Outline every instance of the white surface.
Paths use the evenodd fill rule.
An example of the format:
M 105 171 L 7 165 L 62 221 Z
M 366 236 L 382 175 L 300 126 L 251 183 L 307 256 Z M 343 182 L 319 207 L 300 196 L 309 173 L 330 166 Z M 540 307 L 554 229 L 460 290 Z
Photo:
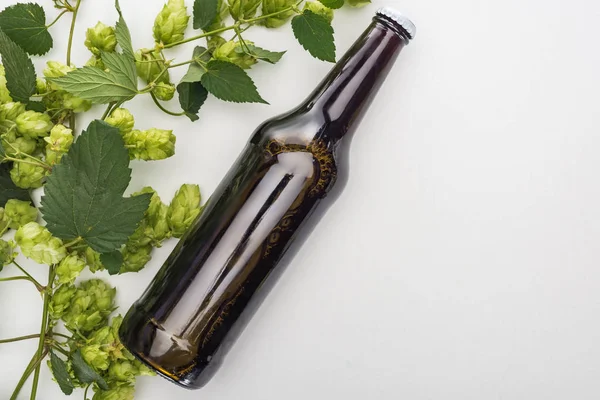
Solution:
M 339 55 L 351 45 L 380 5 L 394 6 L 413 19 L 419 30 L 416 40 L 404 51 L 354 138 L 351 160 L 352 175 L 346 191 L 303 248 L 230 353 L 224 367 L 205 389 L 188 393 L 159 378 L 140 378 L 136 397 L 143 400 L 173 399 L 236 400 L 491 399 L 597 400 L 600 396 L 600 271 L 598 267 L 600 231 L 600 193 L 598 187 L 600 132 L 598 113 L 600 54 L 598 50 L 600 3 L 587 0 L 507 0 L 500 2 L 473 0 L 382 1 L 361 10 L 341 9 L 334 20 Z M 256 43 L 272 50 L 289 50 L 278 66 L 262 65 L 250 72 L 262 94 L 272 105 L 230 105 L 209 99 L 197 124 L 159 114 L 147 97 L 129 104 L 141 127 L 173 128 L 178 135 L 177 155 L 168 161 L 134 166 L 133 190 L 150 183 L 167 199 L 182 182 L 198 182 L 207 198 L 259 122 L 299 103 L 331 67 L 313 59 L 295 43 L 289 26 L 267 33 L 258 28 L 249 31 Z M 0 285 L 0 338 L 37 332 L 41 302 L 26 282 Z M 34 350 L 35 341 L 0 346 L 0 399 L 6 400 Z M 135 47 L 150 46 L 152 21 L 162 2 L 158 0 L 123 0 L 123 10 L 133 32 Z M 122 313 L 138 297 L 174 244 L 169 242 L 142 273 L 110 278 L 119 288 L 118 301 Z M 84 1 L 78 26 L 74 61 L 80 65 L 89 57 L 82 44 L 83 31 L 100 19 L 110 24 L 116 17 L 111 1 Z M 64 398 L 44 367 L 39 399 L 51 400 Z M 63 24 L 52 31 L 57 43 L 51 57 L 64 59 L 66 28 Z M 169 53 L 184 61 L 189 50 Z M 45 268 L 32 265 L 41 279 Z

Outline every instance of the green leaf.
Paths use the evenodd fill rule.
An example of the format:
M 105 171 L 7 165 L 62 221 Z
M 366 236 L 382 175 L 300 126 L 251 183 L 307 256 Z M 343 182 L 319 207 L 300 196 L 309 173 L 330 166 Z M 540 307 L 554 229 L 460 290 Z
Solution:
M 209 92 L 221 100 L 235 102 L 252 102 L 268 104 L 259 94 L 253 82 L 243 69 L 232 63 L 218 60 L 212 60 L 207 65 L 207 71 L 202 75 L 201 80 L 202 84 Z
M 0 53 L 5 71 L 7 83 L 7 87 L 13 99 L 24 103 L 28 102 L 30 97 L 36 92 L 36 78 L 34 66 L 25 51 L 16 44 L 0 29 Z
M 207 49 L 201 46 L 197 46 L 194 50 L 192 58 L 198 60 L 198 61 L 190 64 L 187 72 L 182 79 L 181 82 L 200 82 L 202 76 L 205 72 L 205 67 L 202 66 L 206 64 L 211 60 L 211 56 Z
M 130 60 L 134 61 L 135 59 L 131 36 L 129 29 L 123 17 L 119 4 L 119 0 L 115 0 L 115 7 L 119 15 L 119 19 L 116 24 L 115 29 L 115 33 L 118 43 L 121 47 L 124 53 Z
M 116 78 L 123 82 L 127 82 L 128 86 L 137 90 L 137 73 L 134 61 L 129 59 L 124 54 L 101 52 L 101 57 L 106 69 L 113 73 Z
M 333 9 L 337 9 L 341 8 L 344 4 L 344 0 L 319 0 L 323 5 L 329 8 Z
M 39 101 L 29 101 L 26 105 L 26 110 L 29 110 L 38 112 L 42 113 L 46 111 L 46 107 L 45 104 Z
M 51 368 L 54 376 L 61 389 L 64 394 L 68 395 L 72 394 L 74 387 L 69 374 L 66 363 L 53 352 L 50 352 L 50 358 Z
M 130 100 L 138 94 L 137 86 L 137 82 L 131 79 L 131 68 L 127 56 L 115 53 L 107 57 L 107 53 L 103 53 L 103 59 L 109 60 L 111 67 L 109 72 L 95 67 L 86 66 L 70 72 L 65 76 L 49 79 L 54 83 L 60 86 L 61 88 L 74 95 L 93 102 L 94 103 L 103 104 Z
M 119 129 L 97 120 L 91 123 L 63 157 L 60 164 L 55 166 L 45 185 L 45 193 L 41 200 L 43 216 L 51 233 L 60 239 L 71 240 L 80 237 L 94 250 L 100 253 L 108 253 L 119 249 L 135 230 L 148 207 L 151 195 L 147 194 L 126 198 L 122 196 L 130 181 L 129 155 Z
M 208 92 L 200 82 L 182 82 L 177 87 L 180 104 L 185 114 L 191 121 L 195 121 L 199 119 L 197 115 L 201 106 L 202 106 L 208 96 Z
M 106 382 L 92 367 L 87 364 L 83 358 L 79 349 L 76 350 L 71 359 L 72 363 L 73 371 L 76 377 L 80 382 L 89 384 L 96 383 L 100 389 L 104 390 L 108 390 L 109 388 Z
M 41 55 L 46 53 L 52 48 L 53 40 L 46 27 L 46 19 L 44 10 L 40 5 L 33 3 L 19 3 L 6 8 L 0 13 L 0 27 L 8 37 L 29 54 Z
M 329 22 L 322 16 L 316 14 L 309 10 L 305 10 L 302 14 L 298 15 L 292 19 L 291 25 L 295 36 L 301 45 L 314 57 L 326 61 L 335 62 L 335 46 L 333 33 L 333 29 Z
M 106 268 L 110 275 L 118 274 L 120 270 L 123 263 L 123 257 L 122 253 L 118 250 L 108 253 L 104 253 L 100 255 L 100 260 L 102 264 Z
M 218 9 L 218 0 L 195 0 L 193 7 L 193 29 L 203 29 L 210 25 L 217 15 Z
M 241 46 L 236 48 L 236 52 L 246 53 L 260 60 L 268 62 L 274 64 L 278 62 L 287 51 L 278 52 L 274 52 L 267 50 L 261 48 L 253 45 L 247 44 L 245 49 Z

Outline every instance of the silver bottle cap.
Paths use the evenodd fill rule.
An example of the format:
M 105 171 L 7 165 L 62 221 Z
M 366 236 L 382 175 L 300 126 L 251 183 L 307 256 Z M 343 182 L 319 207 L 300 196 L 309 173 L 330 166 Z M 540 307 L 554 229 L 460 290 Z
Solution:
M 377 15 L 383 16 L 393 21 L 399 25 L 408 34 L 410 39 L 413 39 L 416 33 L 416 26 L 406 17 L 395 9 L 388 7 L 382 7 L 376 12 L 376 16 Z

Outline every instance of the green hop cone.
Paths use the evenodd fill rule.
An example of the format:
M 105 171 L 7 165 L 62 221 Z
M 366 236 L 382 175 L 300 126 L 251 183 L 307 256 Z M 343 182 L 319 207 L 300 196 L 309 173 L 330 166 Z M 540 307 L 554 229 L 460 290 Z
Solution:
M 82 99 L 82 98 L 75 96 L 70 93 L 63 91 L 58 92 L 61 96 L 62 108 L 69 110 L 71 110 L 75 113 L 80 113 L 88 111 L 92 106 L 91 101 Z
M 35 165 L 23 163 L 24 162 L 15 162 L 10 171 L 10 175 L 13 182 L 18 187 L 26 189 L 32 189 L 41 187 L 44 179 L 46 175 L 46 171 L 43 167 Z
M 75 66 L 68 66 L 59 62 L 55 61 L 48 61 L 46 67 L 43 71 L 44 78 L 54 78 L 61 77 L 74 70 L 75 70 Z M 58 86 L 50 82 L 48 84 L 48 89 L 53 90 L 58 90 Z
M 46 143 L 46 148 L 54 151 L 66 153 L 69 149 L 72 144 L 74 139 L 73 135 L 72 130 L 68 128 L 61 124 L 56 124 L 51 130 L 49 136 L 44 138 L 44 140 L 47 144 Z
M 109 358 L 109 354 L 103 350 L 102 346 L 97 344 L 84 346 L 81 350 L 81 353 L 84 360 L 91 366 L 95 369 L 99 371 L 104 371 L 108 369 L 110 364 Z
M 107 117 L 105 121 L 109 124 L 119 129 L 122 135 L 125 135 L 131 132 L 133 129 L 135 121 L 133 116 L 127 109 L 123 108 L 118 108 L 113 110 L 109 117 Z
M 175 152 L 175 145 L 176 139 L 171 130 L 165 130 L 153 128 L 145 131 L 135 130 L 124 136 L 125 145 L 131 146 L 129 149 L 130 159 L 152 160 L 161 160 L 172 156 Z
M 15 235 L 15 240 L 20 247 L 22 254 L 40 264 L 44 264 L 51 265 L 59 262 L 66 257 L 66 249 L 60 239 L 53 237 L 51 233 L 44 227 L 35 222 L 29 222 L 18 229 Z
M 7 216 L 5 211 L 4 208 L 0 208 L 0 236 L 9 228 L 10 220 Z
M 0 105 L 0 120 L 16 121 L 17 117 L 26 111 L 25 105 L 19 102 L 11 102 Z
M 156 83 L 165 83 L 169 85 L 170 81 L 169 71 L 163 72 L 166 68 L 165 60 L 162 57 L 160 53 L 156 51 L 148 52 L 148 49 L 142 49 L 135 52 L 136 63 L 136 67 L 139 77 L 147 83 L 157 80 Z
M 55 269 L 57 278 L 59 284 L 69 283 L 73 283 L 78 276 L 85 267 L 86 263 L 84 259 L 80 257 L 77 253 L 71 253 L 64 258 L 58 265 Z
M 103 52 L 113 52 L 117 46 L 117 41 L 114 28 L 106 25 L 101 22 L 99 22 L 92 28 L 87 29 L 86 34 L 85 46 L 95 55 L 98 56 Z
M 105 269 L 100 260 L 100 254 L 95 251 L 89 247 L 86 247 L 85 252 L 84 250 L 83 255 L 86 261 L 86 265 L 87 265 L 91 272 L 95 272 L 100 271 Z
M 166 101 L 173 99 L 176 89 L 174 85 L 170 84 L 162 83 L 162 82 L 157 84 L 157 86 L 153 89 L 153 93 L 159 100 Z
M 150 244 L 145 246 L 142 246 L 131 249 L 126 246 L 122 251 L 123 257 L 123 263 L 120 270 L 120 273 L 133 272 L 137 272 L 144 268 L 145 265 L 149 262 L 151 258 L 151 253 L 153 248 Z
M 184 33 L 188 25 L 189 17 L 184 0 L 169 0 L 155 19 L 153 30 L 154 38 L 157 43 L 169 44 L 184 40 Z
M 242 44 L 239 42 L 229 41 L 216 48 L 216 49 L 213 53 L 213 58 L 220 60 L 229 62 L 235 64 L 244 69 L 249 69 L 253 65 L 257 63 L 257 59 L 245 53 Z M 246 43 L 250 45 L 254 43 L 246 41 Z
M 72 285 L 62 285 L 57 289 L 56 289 L 50 300 L 49 308 L 51 317 L 56 320 L 60 319 L 64 315 L 71 305 L 71 301 L 75 295 L 77 291 L 76 287 Z
M 48 114 L 31 111 L 25 111 L 18 116 L 15 121 L 16 123 L 17 131 L 22 135 L 26 137 L 33 138 L 46 136 L 53 126 L 49 115 Z
M 110 364 L 108 371 L 108 376 L 111 381 L 134 383 L 135 379 L 138 374 L 138 370 L 134 362 L 127 360 L 121 360 Z
M 362 7 L 366 5 L 371 3 L 371 0 L 345 0 L 345 3 L 352 7 Z
M 117 386 L 107 391 L 103 391 L 99 389 L 95 393 L 92 400 L 134 400 L 134 393 L 135 389 L 134 386 L 126 385 L 122 386 Z
M 12 263 L 16 255 L 14 251 L 15 246 L 13 241 L 8 242 L 0 238 L 0 272 L 4 266 Z
M 94 67 L 104 70 L 106 69 L 106 67 L 104 63 L 101 58 L 101 57 L 94 55 L 86 62 L 85 66 Z
M 7 81 L 5 75 L 5 71 L 4 67 L 0 64 L 0 104 L 9 103 L 7 102 L 12 102 L 12 99 L 6 85 Z
M 48 89 L 47 83 L 44 79 L 40 78 L 36 78 L 36 93 L 39 94 L 43 94 L 47 93 Z
M 129 250 L 136 249 L 151 244 L 155 247 L 160 247 L 165 239 L 169 238 L 171 234 L 167 221 L 167 216 L 168 208 L 161 200 L 157 193 L 150 187 L 144 187 L 141 191 L 133 194 L 134 196 L 146 193 L 152 193 L 151 201 L 143 219 L 134 233 L 130 237 L 127 244 Z
M 29 201 L 23 201 L 16 199 L 9 199 L 5 205 L 4 211 L 5 215 L 9 220 L 9 227 L 13 229 L 17 229 L 26 224 L 30 222 L 35 222 L 38 216 L 38 212 L 36 208 L 32 206 Z
M 304 10 L 308 10 L 318 15 L 321 15 L 331 23 L 333 19 L 334 15 L 333 10 L 325 6 L 319 1 L 310 1 L 305 3 Z
M 201 197 L 199 187 L 198 185 L 184 184 L 176 193 L 168 208 L 167 216 L 167 220 L 173 236 L 179 238 L 189 229 L 200 213 L 201 209 L 200 205 Z
M 296 1 L 292 0 L 262 0 L 262 15 L 266 15 L 284 10 L 284 9 L 294 5 Z M 275 16 L 270 17 L 263 20 L 263 26 L 270 28 L 275 28 L 279 27 L 285 23 L 295 12 L 291 9 L 290 11 L 284 12 Z
M 6 133 L 1 135 L 2 141 L 2 145 L 7 155 L 11 157 L 18 157 L 19 155 L 26 154 L 32 155 L 37 149 L 37 142 L 35 139 L 17 136 L 16 129 L 11 129 Z
M 245 19 L 254 17 L 258 8 L 261 3 L 261 0 L 227 0 L 229 7 L 229 11 L 231 15 L 237 22 L 240 18 Z M 243 3 L 243 9 L 240 9 L 240 7 Z
M 114 305 L 113 305 L 116 289 L 111 287 L 100 279 L 92 279 L 81 283 L 72 299 L 71 304 L 66 313 L 62 317 L 66 327 L 72 331 L 78 331 L 84 335 L 93 331 L 106 322 L 109 314 L 113 311 Z

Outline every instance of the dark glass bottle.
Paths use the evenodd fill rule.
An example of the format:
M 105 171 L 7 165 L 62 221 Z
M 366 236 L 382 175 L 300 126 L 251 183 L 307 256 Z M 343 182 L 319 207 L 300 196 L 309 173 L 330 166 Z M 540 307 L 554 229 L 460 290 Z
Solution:
M 399 52 L 415 34 L 412 23 L 393 10 L 381 9 L 370 25 L 305 102 L 290 112 L 267 121 L 256 130 L 246 147 L 206 205 L 203 212 L 189 233 L 185 235 L 139 300 L 129 310 L 120 329 L 121 340 L 132 353 L 163 376 L 187 388 L 200 388 L 212 377 L 227 351 L 267 292 L 268 288 L 317 221 L 343 188 L 346 180 L 348 147 L 353 129 L 380 85 Z

